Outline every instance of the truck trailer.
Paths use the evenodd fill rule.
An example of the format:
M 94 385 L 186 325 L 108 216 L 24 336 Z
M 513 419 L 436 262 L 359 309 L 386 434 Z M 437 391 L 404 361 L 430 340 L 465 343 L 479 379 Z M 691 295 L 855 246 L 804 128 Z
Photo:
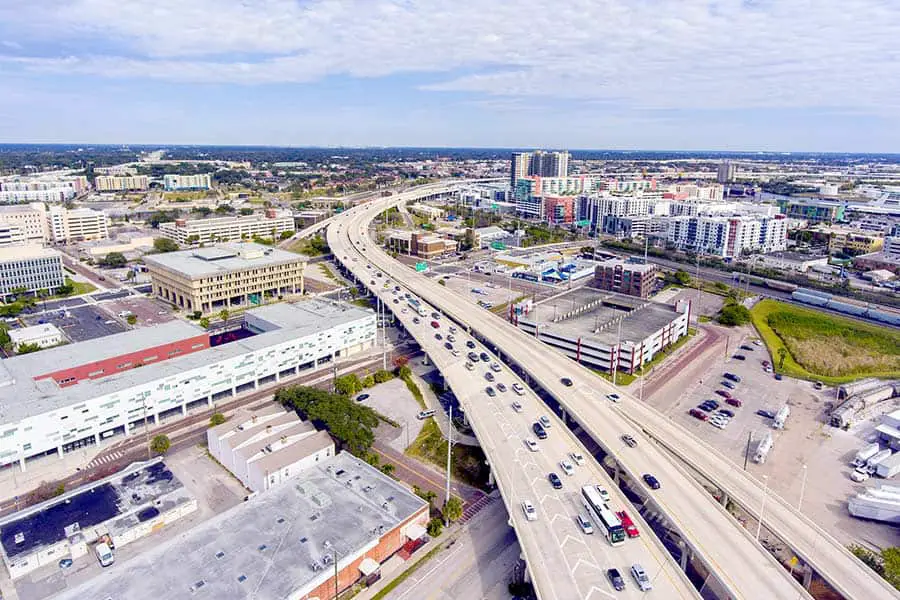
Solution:
M 867 445 L 860 449 L 852 462 L 852 466 L 857 467 L 863 467 L 869 459 L 880 451 L 880 445 L 876 442 Z
M 790 414 L 790 409 L 788 405 L 785 405 L 777 412 L 774 418 L 773 423 L 773 427 L 776 429 L 783 429 L 787 419 Z
M 880 477 L 888 479 L 893 477 L 898 473 L 900 473 L 900 453 L 895 453 L 886 458 L 876 465 L 876 470 L 875 474 Z
M 890 457 L 892 453 L 890 449 L 886 449 L 880 451 L 867 460 L 866 467 L 866 471 L 871 475 L 875 475 L 877 467 L 881 462 Z

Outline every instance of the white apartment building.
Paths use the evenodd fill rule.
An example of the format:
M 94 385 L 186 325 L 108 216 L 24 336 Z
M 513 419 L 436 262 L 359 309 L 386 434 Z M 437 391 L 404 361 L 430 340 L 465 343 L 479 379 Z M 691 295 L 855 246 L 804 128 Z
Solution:
M 162 236 L 184 245 L 201 244 L 208 244 L 216 242 L 251 240 L 255 237 L 265 238 L 278 237 L 285 231 L 295 232 L 293 215 L 279 212 L 269 208 L 264 215 L 257 215 L 189 220 L 181 219 L 171 222 L 160 223 L 159 230 Z
M 62 203 L 75 197 L 75 192 L 73 188 L 67 187 L 59 187 L 50 189 L 34 190 L 8 191 L 0 191 L 0 204 L 26 204 L 39 202 L 42 203 Z
M 49 233 L 45 205 L 41 203 L 33 203 L 26 206 L 8 206 L 0 207 L 0 227 L 4 224 L 17 228 L 20 232 L 23 239 L 23 243 L 40 245 L 46 243 L 49 239 Z
M 895 260 L 900 261 L 900 237 L 894 236 L 887 236 L 884 241 L 883 252 L 886 257 Z
M 663 190 L 666 198 L 680 201 L 687 200 L 694 200 L 704 202 L 722 202 L 724 199 L 724 186 L 720 184 L 711 184 L 701 185 L 690 183 L 676 183 L 668 186 Z
M 58 251 L 33 245 L 23 245 L 3 248 L 0 252 L 0 296 L 5 296 L 17 289 L 23 289 L 28 292 L 36 292 L 42 290 L 54 290 L 65 283 L 63 272 L 61 255 Z
M 19 226 L 0 221 L 0 248 L 10 246 L 24 245 L 26 243 L 26 239 L 22 230 Z
M 182 175 L 168 174 L 164 176 L 164 187 L 166 191 L 199 190 L 207 190 L 211 188 L 211 178 L 210 174 Z
M 18 178 L 6 181 L 0 181 L 0 191 L 20 192 L 29 191 L 40 191 L 55 190 L 63 188 L 70 188 L 75 196 L 86 192 L 89 188 L 86 176 L 65 176 L 37 177 L 29 178 Z
M 115 192 L 138 191 L 144 191 L 149 189 L 149 177 L 142 175 L 135 175 L 133 176 L 96 176 L 94 183 L 95 189 L 99 192 Z
M 693 251 L 728 258 L 740 257 L 744 253 L 766 253 L 786 250 L 787 220 L 781 215 L 770 217 L 751 215 L 725 217 L 721 216 L 671 217 L 667 219 L 667 241 L 678 249 L 684 251 Z
M 46 213 L 49 235 L 49 240 L 53 243 L 66 243 L 76 241 L 87 241 L 99 239 L 104 239 L 108 237 L 108 218 L 105 212 L 86 208 L 70 209 L 60 206 L 51 206 Z
M 329 368 L 336 359 L 373 347 L 376 333 L 375 314 L 370 310 L 333 302 L 313 300 L 292 304 L 273 304 L 244 312 L 237 339 L 230 340 L 184 321 L 175 321 L 0 360 L 0 396 L 17 400 L 6 404 L 0 415 L 0 465 L 17 463 L 24 471 L 29 460 L 52 454 L 62 454 L 112 438 L 130 435 L 146 418 L 151 424 L 214 408 L 218 401 L 323 368 Z

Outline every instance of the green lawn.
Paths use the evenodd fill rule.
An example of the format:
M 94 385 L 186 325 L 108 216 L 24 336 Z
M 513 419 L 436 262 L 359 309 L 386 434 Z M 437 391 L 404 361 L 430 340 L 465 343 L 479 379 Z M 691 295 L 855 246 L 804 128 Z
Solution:
M 865 377 L 900 378 L 900 332 L 886 327 L 878 326 L 766 299 L 758 303 L 751 311 L 752 322 L 768 347 L 776 371 L 793 377 L 820 381 L 830 384 L 839 384 Z M 782 366 L 779 354 L 781 347 L 787 351 Z
M 93 291 L 98 290 L 96 286 L 88 282 L 81 282 L 75 281 L 69 278 L 66 278 L 66 284 L 73 286 L 73 290 L 72 296 L 76 296 L 93 292 Z
M 485 488 L 488 473 L 484 453 L 480 448 L 458 444 L 453 446 L 452 455 L 452 471 L 453 477 L 474 486 Z M 424 423 L 422 430 L 407 450 L 406 454 L 445 469 L 447 457 L 447 442 L 444 438 L 437 423 L 434 418 L 429 418 Z

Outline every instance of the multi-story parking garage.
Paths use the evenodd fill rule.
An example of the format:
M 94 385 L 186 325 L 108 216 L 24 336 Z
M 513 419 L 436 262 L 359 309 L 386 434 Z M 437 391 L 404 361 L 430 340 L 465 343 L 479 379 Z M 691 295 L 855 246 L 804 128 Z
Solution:
M 373 311 L 342 304 L 317 300 L 294 304 L 274 304 L 246 312 L 243 317 L 213 335 L 197 326 L 177 321 L 41 351 L 0 361 L 0 396 L 14 401 L 0 403 L 0 465 L 18 462 L 23 470 L 28 460 L 50 454 L 61 454 L 118 435 L 127 435 L 136 425 L 184 415 L 193 408 L 208 406 L 219 400 L 306 372 L 373 345 L 376 333 Z

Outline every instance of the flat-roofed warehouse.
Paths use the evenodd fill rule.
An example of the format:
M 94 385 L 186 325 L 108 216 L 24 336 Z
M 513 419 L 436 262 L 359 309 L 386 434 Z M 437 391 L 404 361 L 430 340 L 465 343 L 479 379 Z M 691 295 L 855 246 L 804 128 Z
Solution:
M 304 294 L 304 273 L 308 260 L 306 256 L 250 242 L 237 242 L 203 248 L 145 256 L 144 261 L 150 274 L 153 294 L 185 310 L 209 313 L 223 308 L 244 307 L 261 304 L 269 297 L 280 297 L 291 294 Z
M 208 599 L 213 600 L 324 600 L 334 597 L 336 559 L 338 589 L 342 592 L 360 580 L 377 581 L 381 564 L 400 550 L 412 551 L 424 540 L 429 505 L 400 484 L 349 453 L 341 453 L 306 470 L 292 480 L 268 490 L 135 558 L 122 562 L 93 579 L 55 596 L 55 600 L 97 599 L 112 600 Z
M 511 318 L 519 328 L 586 366 L 610 373 L 612 368 L 632 373 L 643 364 L 650 361 L 657 353 L 688 333 L 691 302 L 685 301 L 673 306 L 613 292 L 582 287 L 533 305 L 525 313 L 511 308 Z
M 367 349 L 374 344 L 376 327 L 374 311 L 332 301 L 310 300 L 301 302 L 273 304 L 249 310 L 215 333 L 183 321 L 175 321 L 0 360 L 0 398 L 16 400 L 0 402 L 0 466 L 17 462 L 24 471 L 28 461 L 63 453 L 130 433 L 146 419 L 155 425 L 162 419 L 180 418 L 196 410 L 205 410 L 219 401 L 332 364 L 334 360 Z

